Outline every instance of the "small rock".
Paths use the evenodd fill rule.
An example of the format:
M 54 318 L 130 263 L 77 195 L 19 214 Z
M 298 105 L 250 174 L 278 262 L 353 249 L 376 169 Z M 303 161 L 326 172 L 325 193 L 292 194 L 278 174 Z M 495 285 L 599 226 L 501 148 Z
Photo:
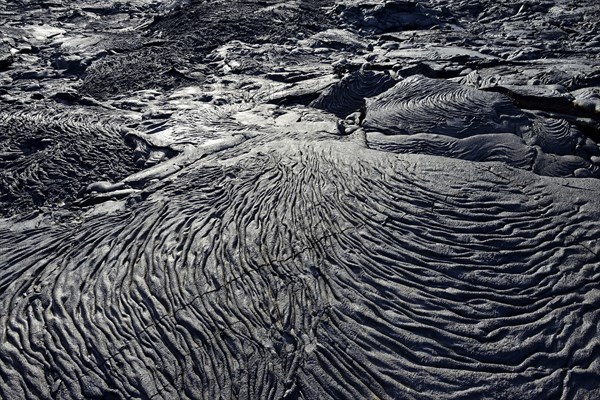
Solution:
M 590 171 L 587 169 L 583 168 L 579 168 L 574 171 L 574 176 L 580 178 L 586 178 L 591 176 L 592 175 Z
M 34 83 L 29 85 L 24 88 L 25 91 L 31 91 L 31 92 L 35 91 L 39 91 L 41 88 L 41 87 L 38 83 Z
M 113 183 L 106 181 L 99 181 L 89 184 L 85 189 L 86 192 L 93 192 L 104 193 L 121 189 L 122 189 L 126 186 L 122 183 Z
M 583 147 L 587 153 L 591 155 L 598 156 L 600 155 L 600 151 L 597 144 L 592 140 L 588 138 L 583 146 Z
M 86 66 L 82 61 L 81 57 L 74 55 L 70 55 L 66 56 L 62 56 L 56 59 L 51 65 L 56 69 L 64 70 L 72 72 L 81 72 L 85 70 Z

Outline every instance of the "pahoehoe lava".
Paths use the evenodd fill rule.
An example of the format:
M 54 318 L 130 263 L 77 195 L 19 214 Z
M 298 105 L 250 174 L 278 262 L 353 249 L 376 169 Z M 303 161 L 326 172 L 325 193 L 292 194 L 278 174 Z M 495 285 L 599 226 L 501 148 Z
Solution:
M 433 399 L 594 399 L 600 397 L 600 92 L 598 71 L 600 7 L 593 1 L 554 0 L 500 4 L 491 1 L 429 0 L 423 2 L 343 0 L 267 1 L 132 0 L 41 1 L 21 0 L 0 5 L 0 398 L 55 399 Z
M 139 167 L 131 162 L 134 156 L 133 150 L 124 141 L 121 126 L 112 122 L 108 116 L 103 119 L 101 115 L 92 116 L 79 112 L 37 109 L 34 113 L 28 112 L 0 112 L 0 128 L 2 132 L 0 139 L 0 180 L 3 190 L 0 196 L 1 214 L 12 215 L 45 206 L 51 208 L 58 204 L 72 203 L 76 198 L 78 192 L 88 184 L 105 180 L 119 180 L 139 170 Z

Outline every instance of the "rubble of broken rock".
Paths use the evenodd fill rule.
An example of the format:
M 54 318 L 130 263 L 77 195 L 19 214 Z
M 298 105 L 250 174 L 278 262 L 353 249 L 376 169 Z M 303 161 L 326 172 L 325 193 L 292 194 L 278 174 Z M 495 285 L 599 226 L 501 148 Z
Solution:
M 565 0 L 498 2 L 486 0 L 421 1 L 347 0 L 250 1 L 196 0 L 17 0 L 0 3 L 0 398 L 267 398 L 271 399 L 364 398 L 424 399 L 483 398 L 548 398 L 587 399 L 600 397 L 600 285 L 600 6 L 593 0 Z

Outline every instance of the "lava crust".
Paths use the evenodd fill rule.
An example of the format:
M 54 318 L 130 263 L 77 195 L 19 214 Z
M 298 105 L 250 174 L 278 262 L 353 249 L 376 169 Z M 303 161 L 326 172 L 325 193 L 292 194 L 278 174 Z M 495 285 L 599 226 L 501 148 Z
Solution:
M 588 399 L 600 398 L 600 132 L 600 8 L 595 1 L 554 0 L 499 4 L 490 0 L 427 0 L 422 2 L 370 0 L 236 1 L 208 0 L 57 1 L 19 0 L 0 4 L 0 399 L 82 399 Z

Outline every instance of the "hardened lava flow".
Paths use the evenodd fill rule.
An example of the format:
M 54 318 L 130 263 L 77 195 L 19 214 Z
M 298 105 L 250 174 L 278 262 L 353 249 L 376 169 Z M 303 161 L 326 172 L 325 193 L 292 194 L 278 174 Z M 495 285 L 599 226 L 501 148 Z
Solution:
M 35 399 L 591 399 L 600 398 L 600 143 L 600 7 L 593 1 L 555 0 L 501 4 L 491 1 L 385 1 L 381 0 L 233 1 L 211 0 L 54 1 L 22 0 L 0 3 L 0 398 Z

